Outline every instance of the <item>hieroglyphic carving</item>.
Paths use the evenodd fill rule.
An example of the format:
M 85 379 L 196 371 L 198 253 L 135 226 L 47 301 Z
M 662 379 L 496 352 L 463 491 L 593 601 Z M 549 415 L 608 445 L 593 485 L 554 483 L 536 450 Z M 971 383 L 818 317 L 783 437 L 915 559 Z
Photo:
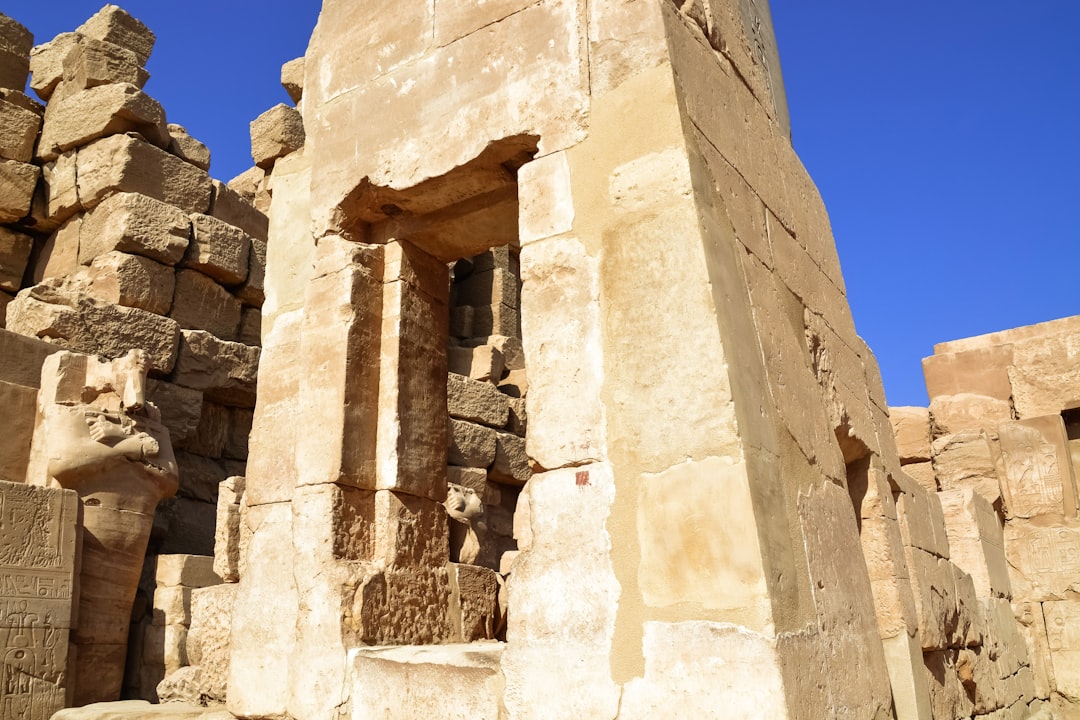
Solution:
M 1007 513 L 1012 517 L 1029 518 L 1044 515 L 1074 514 L 1073 473 L 1063 424 L 1059 416 L 1048 416 L 1007 423 L 999 427 L 1000 459 L 1000 470 Z
M 1005 524 L 1005 546 L 1013 589 L 1013 600 L 1019 602 L 1041 602 L 1072 597 L 1080 588 L 1080 527 L 1073 521 L 1064 521 L 1063 526 L 1049 527 L 1022 520 L 1014 520 Z
M 0 482 L 0 653 L 4 662 L 0 669 L 0 718 L 15 720 L 46 720 L 64 706 L 67 691 L 66 668 L 71 620 L 77 502 L 75 492 Z

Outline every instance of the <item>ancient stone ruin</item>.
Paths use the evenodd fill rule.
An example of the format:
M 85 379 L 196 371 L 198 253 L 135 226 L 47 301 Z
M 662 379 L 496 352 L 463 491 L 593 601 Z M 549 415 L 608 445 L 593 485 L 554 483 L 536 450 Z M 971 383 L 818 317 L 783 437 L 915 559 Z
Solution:
M 790 143 L 782 77 L 767 4 L 759 0 L 507 0 L 498 2 L 325 0 L 306 55 L 283 66 L 281 80 L 295 106 L 279 104 L 251 122 L 252 169 L 225 183 L 209 177 L 210 154 L 143 91 L 153 32 L 112 4 L 70 32 L 39 43 L 14 19 L 0 15 L 0 394 L 5 410 L 0 455 L 0 714 L 2 720 L 474 718 L 478 720 L 688 718 L 1011 719 L 1080 717 L 1079 322 L 1074 318 L 941 345 L 925 364 L 930 408 L 888 408 L 874 355 L 855 332 L 825 207 Z

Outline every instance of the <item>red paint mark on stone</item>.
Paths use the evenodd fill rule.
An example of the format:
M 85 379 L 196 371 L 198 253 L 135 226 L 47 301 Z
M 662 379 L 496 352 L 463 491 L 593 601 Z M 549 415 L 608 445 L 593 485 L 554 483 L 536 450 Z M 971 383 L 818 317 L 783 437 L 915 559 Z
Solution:
M 579 487 L 584 487 L 590 485 L 589 471 L 578 471 L 576 474 L 576 485 Z

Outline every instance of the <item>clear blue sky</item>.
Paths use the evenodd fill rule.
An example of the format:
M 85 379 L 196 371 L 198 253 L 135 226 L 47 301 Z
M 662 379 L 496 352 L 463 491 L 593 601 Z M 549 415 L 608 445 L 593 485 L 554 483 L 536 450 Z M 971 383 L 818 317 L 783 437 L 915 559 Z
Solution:
M 878 356 L 891 405 L 926 404 L 920 361 L 939 342 L 1080 313 L 1077 278 L 1080 259 L 1080 42 L 1080 4 L 1074 0 L 1033 0 L 1024 4 L 999 0 L 915 0 L 903 3 L 857 0 L 771 0 L 792 117 L 794 144 L 828 204 L 857 328 Z M 213 151 L 212 175 L 227 180 L 251 165 L 247 124 L 265 109 L 288 99 L 278 82 L 280 64 L 303 54 L 321 3 L 317 0 L 188 0 L 182 3 L 130 0 L 117 3 L 148 24 L 158 37 L 146 90 L 163 103 L 170 120 L 184 125 Z M 78 25 L 104 3 L 79 0 L 4 0 L 1 10 L 31 28 L 39 43 Z

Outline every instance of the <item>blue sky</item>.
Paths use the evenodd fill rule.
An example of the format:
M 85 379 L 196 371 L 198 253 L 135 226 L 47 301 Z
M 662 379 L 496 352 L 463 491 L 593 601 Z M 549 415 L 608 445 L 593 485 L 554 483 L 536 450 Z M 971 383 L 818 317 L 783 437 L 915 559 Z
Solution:
M 857 328 L 878 356 L 891 405 L 926 404 L 920 363 L 935 343 L 1079 313 L 1077 267 L 1080 262 L 1080 46 L 1074 38 L 1080 25 L 1080 4 L 1073 0 L 1034 0 L 1024 4 L 999 0 L 910 0 L 904 3 L 857 0 L 771 0 L 792 119 L 794 144 L 828 205 Z M 170 121 L 179 123 L 212 148 L 212 175 L 226 180 L 250 166 L 248 123 L 268 107 L 289 100 L 279 84 L 279 65 L 303 53 L 318 14 L 320 0 L 188 0 L 184 3 L 132 0 L 119 3 L 158 34 L 146 91 L 163 103 Z M 104 3 L 97 0 L 4 0 L 1 10 L 31 28 L 38 43 L 77 26 Z

